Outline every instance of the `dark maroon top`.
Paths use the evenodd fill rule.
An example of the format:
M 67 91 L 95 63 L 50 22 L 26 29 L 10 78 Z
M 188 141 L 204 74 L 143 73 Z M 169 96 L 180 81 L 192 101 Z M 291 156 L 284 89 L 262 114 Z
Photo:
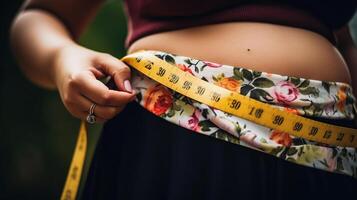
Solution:
M 328 0 L 299 0 L 271 1 L 269 2 L 261 0 L 252 1 L 242 0 L 151 0 L 124 0 L 125 11 L 128 19 L 128 33 L 126 41 L 126 48 L 136 40 L 142 37 L 155 33 L 196 26 L 218 23 L 237 21 L 249 21 L 264 22 L 290 26 L 307 29 L 318 33 L 324 36 L 335 45 L 336 42 L 332 30 L 340 28 L 350 20 L 356 9 L 357 1 L 349 0 L 330 1 Z

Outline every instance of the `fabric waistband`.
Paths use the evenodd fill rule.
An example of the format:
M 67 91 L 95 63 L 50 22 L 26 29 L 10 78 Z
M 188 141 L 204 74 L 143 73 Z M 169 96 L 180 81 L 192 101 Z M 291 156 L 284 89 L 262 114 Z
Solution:
M 291 162 L 328 171 L 350 175 L 357 178 L 357 148 L 345 147 L 335 147 L 295 137 L 283 132 L 279 132 L 213 108 L 184 96 L 150 79 L 135 70 L 132 74 L 132 86 L 138 93 L 136 101 L 153 114 L 187 129 L 235 144 L 264 152 Z M 303 116 L 323 120 L 336 119 L 354 120 L 356 112 L 356 100 L 353 95 L 351 86 L 345 83 L 315 80 L 256 71 L 242 67 L 237 67 L 200 60 L 159 51 L 148 51 L 159 58 L 173 64 L 182 70 L 208 82 L 263 102 L 292 113 Z

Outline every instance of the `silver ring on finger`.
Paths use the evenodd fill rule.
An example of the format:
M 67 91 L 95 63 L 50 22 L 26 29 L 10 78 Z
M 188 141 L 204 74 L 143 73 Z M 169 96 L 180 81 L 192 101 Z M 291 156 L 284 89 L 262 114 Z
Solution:
M 86 121 L 90 124 L 94 124 L 96 121 L 96 117 L 94 113 L 94 108 L 95 110 L 96 104 L 94 103 L 90 106 L 89 113 L 86 118 Z

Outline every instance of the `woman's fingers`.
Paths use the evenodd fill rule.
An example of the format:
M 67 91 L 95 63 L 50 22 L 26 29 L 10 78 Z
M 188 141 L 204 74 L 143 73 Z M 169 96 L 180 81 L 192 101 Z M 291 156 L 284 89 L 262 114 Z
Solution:
M 77 93 L 77 94 L 73 96 L 73 101 L 67 105 L 71 108 L 71 109 L 76 117 L 78 117 L 84 120 L 87 116 L 89 114 L 89 110 L 93 102 L 85 97 Z M 94 109 L 94 114 L 98 120 L 97 121 L 103 122 L 112 118 L 117 115 L 117 114 L 123 110 L 126 104 L 123 104 L 123 105 L 115 107 L 111 106 L 108 106 L 96 105 Z
M 85 121 L 89 113 L 88 111 L 81 111 L 83 110 L 79 108 L 78 109 L 79 105 L 77 102 L 75 103 L 70 102 L 66 104 L 67 109 L 68 109 L 73 116 Z M 101 122 L 101 123 L 106 121 L 107 120 L 101 117 L 96 115 L 96 120 L 97 122 Z
M 120 106 L 115 107 L 113 106 L 102 106 L 97 104 L 94 109 L 94 111 L 93 111 L 95 115 L 107 120 L 112 118 L 116 115 L 121 111 L 122 111 L 126 104 L 124 104 Z M 78 102 L 80 105 L 80 109 L 84 112 L 89 113 L 89 109 L 93 102 L 92 102 L 84 97 L 85 96 L 79 96 L 78 98 Z
M 113 79 L 117 87 L 120 91 L 126 91 L 131 93 L 133 91 L 132 90 L 130 82 L 130 68 L 124 63 L 118 59 L 114 57 L 109 54 L 99 54 L 94 61 L 94 66 L 108 75 Z
M 131 101 L 135 98 L 135 93 L 133 92 L 130 93 L 121 91 L 111 90 L 100 81 L 96 79 L 94 75 L 89 71 L 84 71 L 74 79 L 77 80 L 72 83 L 73 87 L 83 95 L 99 105 L 108 106 L 120 106 L 127 103 Z
M 89 51 L 81 51 L 75 55 L 80 55 L 71 59 L 74 52 L 70 52 L 58 60 L 67 62 L 63 63 L 59 63 L 57 74 L 60 74 L 56 80 L 64 104 L 71 114 L 81 119 L 85 119 L 89 113 L 90 106 L 94 103 L 97 105 L 94 112 L 97 117 L 98 121 L 104 121 L 112 118 L 122 110 L 127 103 L 135 99 L 135 91 L 131 89 L 130 80 L 130 68 L 118 59 L 106 54 Z M 97 79 L 109 76 L 113 79 L 111 82 L 113 86 L 106 85 Z M 118 90 L 112 89 L 110 88 L 118 88 Z M 82 49 L 73 49 L 77 51 Z
M 62 101 L 69 112 L 73 115 L 82 119 L 85 119 L 88 114 L 88 110 L 93 103 L 97 105 L 94 112 L 99 122 L 113 117 L 124 108 L 127 103 L 135 99 L 135 91 L 131 90 L 130 82 L 130 68 L 118 59 L 108 54 L 101 53 L 84 48 L 77 45 L 65 45 L 65 47 L 61 48 L 56 52 L 52 68 L 54 69 L 53 74 L 53 78 L 59 91 Z M 111 76 L 112 80 L 113 86 L 106 85 L 97 79 L 106 77 Z M 118 87 L 118 90 L 113 89 Z

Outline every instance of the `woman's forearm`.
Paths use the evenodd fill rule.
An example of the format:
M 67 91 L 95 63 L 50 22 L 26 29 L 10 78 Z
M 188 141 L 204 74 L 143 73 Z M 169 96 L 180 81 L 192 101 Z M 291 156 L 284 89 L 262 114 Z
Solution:
M 51 62 L 52 62 L 57 50 L 67 45 L 74 45 L 74 43 L 69 32 L 59 19 L 45 11 L 39 10 L 27 10 L 20 13 L 14 21 L 11 31 L 11 45 L 15 56 L 22 70 L 29 79 L 38 85 L 49 88 L 55 88 L 53 71 Z
M 26 76 L 35 83 L 43 87 L 58 89 L 59 94 L 64 105 L 72 115 L 83 120 L 86 120 L 89 108 L 95 105 L 95 117 L 98 122 L 103 122 L 112 118 L 122 110 L 128 102 L 134 100 L 135 94 L 130 85 L 130 69 L 127 65 L 111 55 L 91 50 L 76 44 L 75 40 L 80 34 L 93 17 L 104 0 L 28 0 L 24 7 L 24 11 L 21 12 L 14 21 L 11 31 L 11 43 L 14 54 Z M 110 76 L 116 85 L 115 89 L 111 89 L 98 79 L 102 78 Z
M 76 45 L 74 39 L 78 38 L 88 24 L 95 15 L 97 11 L 102 4 L 104 0 L 26 0 L 22 9 L 14 20 L 11 31 L 11 44 L 15 57 L 26 76 L 35 83 L 41 86 L 49 88 L 55 88 L 53 69 L 51 68 L 54 57 L 58 50 L 65 46 L 72 45 Z

